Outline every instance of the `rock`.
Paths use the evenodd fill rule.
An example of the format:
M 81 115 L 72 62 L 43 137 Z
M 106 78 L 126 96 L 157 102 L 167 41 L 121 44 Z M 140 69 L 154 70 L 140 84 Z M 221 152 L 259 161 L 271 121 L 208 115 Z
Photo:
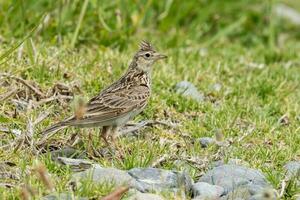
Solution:
M 17 137 L 18 137 L 22 135 L 22 131 L 18 129 L 12 129 L 11 132 L 13 134 Z
M 143 193 L 136 191 L 134 191 L 136 192 L 127 199 L 130 200 L 164 200 L 164 198 L 156 194 L 148 193 Z
M 280 198 L 278 196 L 276 190 L 272 189 L 265 189 L 263 190 L 259 193 L 249 198 L 249 200 L 276 200 Z
M 57 159 L 57 163 L 58 162 L 61 164 L 70 166 L 73 171 L 81 171 L 91 168 L 93 163 L 91 163 L 93 162 L 88 160 L 82 159 L 75 159 L 63 157 L 58 157 Z
M 220 186 L 216 185 L 212 185 L 205 182 L 196 182 L 198 183 L 193 184 L 192 188 L 193 196 L 195 197 L 199 196 L 207 198 L 218 199 L 224 192 L 224 188 L 223 188 Z
M 203 93 L 199 92 L 195 86 L 191 83 L 187 81 L 182 81 L 178 83 L 177 83 L 175 87 L 176 93 L 181 94 L 183 96 L 188 97 L 197 101 L 197 102 L 201 102 L 204 101 L 204 97 Z
M 208 137 L 203 137 L 199 139 L 200 144 L 202 148 L 206 148 L 207 147 L 211 144 L 215 143 L 215 139 Z
M 246 188 L 251 195 L 255 194 L 259 192 L 265 188 L 270 188 L 269 184 L 262 173 L 260 171 L 242 166 L 236 165 L 231 165 L 225 164 L 227 165 L 222 165 L 214 168 L 209 171 L 201 177 L 199 181 L 208 183 L 214 185 L 220 186 L 224 188 L 224 193 L 227 194 L 232 191 L 236 190 L 238 188 Z
M 141 192 L 145 192 L 154 191 L 158 192 L 170 190 L 175 192 L 184 189 L 188 194 L 191 190 L 192 184 L 192 179 L 185 173 L 178 173 L 180 172 L 153 168 L 134 168 L 128 171 L 128 172 L 121 170 L 113 168 L 102 168 L 99 164 L 94 164 L 91 168 L 85 171 L 76 173 L 72 176 L 71 184 L 76 184 L 82 180 L 86 179 L 90 179 L 94 182 L 99 183 L 110 183 L 116 186 L 122 186 L 126 185 L 136 189 Z
M 93 167 L 83 172 L 79 172 L 74 174 L 71 182 L 75 182 L 76 183 L 81 180 L 84 179 L 90 179 L 94 182 L 99 183 L 110 183 L 115 185 L 116 186 L 123 186 L 124 184 L 130 186 L 135 186 L 135 179 L 133 178 L 125 171 L 113 168 L 103 168 L 99 165 L 94 165 Z
M 284 167 L 285 168 L 287 173 L 286 176 L 288 179 L 292 179 L 298 177 L 300 177 L 300 161 L 291 161 L 287 163 Z
M 220 199 L 225 200 L 250 200 L 248 199 L 252 196 L 251 195 L 247 189 L 248 188 L 237 188 L 231 191 L 225 196 L 224 196 Z
M 224 161 L 225 160 L 219 160 L 215 161 L 214 160 L 211 164 L 210 162 L 209 169 L 213 169 L 212 168 L 220 166 L 225 164 Z
M 54 193 L 43 197 L 42 199 L 45 200 L 74 200 L 72 199 L 81 200 L 88 200 L 88 198 L 81 197 L 77 197 L 73 195 L 70 193 Z
M 216 83 L 211 86 L 213 88 L 211 89 L 215 91 L 218 92 L 222 89 L 222 85 L 220 83 Z
M 294 24 L 296 25 L 300 25 L 300 13 L 296 10 L 284 4 L 278 4 L 276 5 L 274 10 L 276 15 L 282 18 L 284 18 L 288 20 Z
M 191 190 L 192 184 L 192 179 L 185 173 L 179 173 L 179 172 L 160 169 L 154 168 L 134 168 L 130 170 L 129 169 L 128 173 L 130 176 L 136 180 L 136 187 L 139 191 L 144 192 L 154 191 L 158 192 L 167 190 L 171 190 L 176 191 L 182 189 L 183 187 L 188 194 Z

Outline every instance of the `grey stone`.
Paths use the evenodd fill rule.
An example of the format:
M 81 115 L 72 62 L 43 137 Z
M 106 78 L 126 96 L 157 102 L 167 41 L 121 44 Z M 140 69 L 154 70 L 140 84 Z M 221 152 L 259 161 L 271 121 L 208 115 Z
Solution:
M 176 93 L 181 94 L 183 96 L 188 97 L 197 101 L 200 102 L 204 101 L 204 94 L 198 91 L 196 87 L 190 82 L 186 81 L 182 81 L 178 83 L 177 83 L 175 87 Z
M 212 85 L 212 89 L 216 91 L 217 92 L 218 92 L 222 89 L 222 85 L 220 83 L 216 83 Z
M 215 143 L 215 139 L 208 137 L 201 137 L 203 138 L 199 138 L 199 141 L 202 148 L 206 148 L 207 147 L 211 144 Z
M 55 160 L 61 164 L 70 166 L 73 171 L 81 171 L 91 168 L 93 163 L 91 163 L 93 162 L 85 159 L 75 159 L 63 157 L 59 157 Z
M 136 187 L 139 191 L 144 192 L 154 191 L 159 192 L 165 190 L 171 190 L 176 191 L 184 187 L 185 190 L 188 194 L 191 190 L 192 184 L 192 179 L 185 173 L 180 173 L 176 171 L 172 171 L 154 168 L 134 168 L 130 170 L 129 169 L 128 173 L 130 176 L 136 180 Z
M 81 172 L 75 173 L 72 178 L 72 182 L 76 181 L 75 182 L 75 183 L 83 179 L 90 179 L 95 182 L 98 183 L 110 183 L 115 185 L 116 186 L 128 185 L 129 186 L 135 186 L 135 180 L 125 171 L 113 168 L 102 168 L 102 167 L 98 165 L 94 165 L 93 167 L 85 171 Z
M 227 165 L 222 165 L 214 168 L 209 171 L 204 175 L 201 177 L 199 181 L 204 182 L 206 182 L 213 185 L 218 185 L 224 188 L 225 192 L 225 195 L 226 194 L 240 187 L 245 188 L 247 189 L 250 194 L 254 194 L 260 191 L 264 188 L 270 188 L 269 184 L 262 173 L 260 171 L 242 166 L 235 165 L 231 165 L 225 164 Z
M 300 25 L 300 13 L 296 10 L 295 9 L 284 4 L 276 4 L 274 10 L 276 15 L 282 18 L 284 18 L 288 20 L 296 25 Z
M 50 194 L 46 196 L 45 196 L 41 199 L 46 200 L 75 200 L 73 199 L 78 200 L 88 200 L 88 198 L 82 197 L 77 197 L 73 195 L 70 193 L 53 193 L 51 194 Z
M 213 169 L 212 168 L 220 166 L 225 164 L 223 160 L 218 160 L 216 161 L 215 161 L 211 163 L 210 162 L 209 169 Z
M 279 198 L 276 191 L 273 189 L 263 189 L 262 191 L 250 197 L 249 200 L 275 200 L 279 199 Z
M 298 177 L 300 177 L 300 161 L 291 161 L 287 163 L 284 167 L 285 168 L 287 173 L 286 175 L 288 179 L 292 179 Z
M 192 187 L 193 196 L 195 197 L 199 196 L 203 197 L 216 199 L 220 197 L 224 192 L 224 188 L 220 187 L 222 186 L 212 185 L 205 182 L 196 182 Z
M 224 196 L 220 199 L 225 200 L 250 200 L 248 199 L 252 196 L 251 195 L 247 189 L 248 188 L 237 188 L 231 191 L 225 196 Z

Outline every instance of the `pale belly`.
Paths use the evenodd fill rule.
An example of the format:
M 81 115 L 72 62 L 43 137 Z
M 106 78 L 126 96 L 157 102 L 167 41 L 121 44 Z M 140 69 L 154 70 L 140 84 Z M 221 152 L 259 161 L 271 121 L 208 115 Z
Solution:
M 115 120 L 113 124 L 115 126 L 121 126 L 125 124 L 129 121 L 131 120 L 143 110 L 141 109 L 133 111 L 130 113 L 128 113 L 128 114 L 121 117 Z
M 121 126 L 125 124 L 129 121 L 131 120 L 143 110 L 144 109 L 138 109 L 140 110 L 135 110 L 131 112 L 121 116 L 115 119 L 111 120 L 104 121 L 98 122 L 93 122 L 86 124 L 78 124 L 74 125 L 74 126 L 82 128 L 96 127 L 111 126 Z M 71 124 L 70 124 L 71 126 L 73 125 Z

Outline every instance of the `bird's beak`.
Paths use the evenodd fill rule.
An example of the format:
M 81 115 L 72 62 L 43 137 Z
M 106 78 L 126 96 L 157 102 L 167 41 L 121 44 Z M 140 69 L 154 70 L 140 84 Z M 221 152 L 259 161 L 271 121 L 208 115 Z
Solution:
M 156 60 L 163 59 L 167 58 L 167 56 L 156 52 L 157 53 L 153 53 L 155 54 L 153 55 Z

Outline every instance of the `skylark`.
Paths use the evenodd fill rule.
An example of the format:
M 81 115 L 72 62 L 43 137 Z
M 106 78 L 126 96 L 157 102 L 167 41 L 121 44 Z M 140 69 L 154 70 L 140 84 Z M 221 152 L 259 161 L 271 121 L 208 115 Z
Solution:
M 142 41 L 139 49 L 134 56 L 130 65 L 126 73 L 118 80 L 100 92 L 100 94 L 91 99 L 85 106 L 84 111 L 79 118 L 75 115 L 68 118 L 51 126 L 42 132 L 43 135 L 53 134 L 62 129 L 70 126 L 86 128 L 87 127 L 102 127 L 102 131 L 100 135 L 108 145 L 108 137 L 115 139 L 118 127 L 123 125 L 141 112 L 146 106 L 151 93 L 151 77 L 152 65 L 158 60 L 168 57 L 157 52 L 149 42 Z

